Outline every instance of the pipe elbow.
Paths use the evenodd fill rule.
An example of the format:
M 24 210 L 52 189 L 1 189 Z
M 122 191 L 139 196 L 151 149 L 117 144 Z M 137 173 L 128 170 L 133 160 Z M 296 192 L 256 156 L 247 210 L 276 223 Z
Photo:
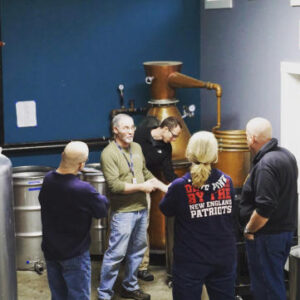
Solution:
M 218 84 L 214 83 L 213 86 L 213 87 L 216 92 L 217 97 L 221 97 L 222 95 L 222 88 L 220 84 Z

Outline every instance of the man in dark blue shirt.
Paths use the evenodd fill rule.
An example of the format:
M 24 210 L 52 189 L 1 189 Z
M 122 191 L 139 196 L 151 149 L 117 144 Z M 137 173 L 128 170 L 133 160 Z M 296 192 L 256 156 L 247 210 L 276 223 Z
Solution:
M 99 194 L 89 183 L 81 181 L 77 176 L 78 172 L 83 168 L 89 153 L 88 147 L 84 142 L 71 142 L 65 147 L 59 167 L 56 171 L 51 171 L 46 175 L 39 195 L 39 199 L 41 206 L 41 211 L 43 231 L 42 248 L 46 260 L 49 285 L 52 296 L 52 300 L 68 300 L 75 299 L 90 300 L 90 295 L 91 268 L 89 251 L 90 241 L 90 230 L 92 218 L 101 218 L 107 216 L 108 201 L 106 197 Z
M 241 222 L 244 227 L 244 234 L 246 241 L 246 246 L 252 290 L 255 300 L 286 300 L 286 294 L 284 280 L 284 266 L 290 251 L 293 234 L 296 228 L 297 220 L 297 205 L 298 201 L 297 188 L 297 183 L 298 171 L 296 159 L 287 149 L 279 147 L 277 139 L 272 138 L 272 127 L 268 120 L 261 118 L 254 118 L 248 122 L 246 127 L 247 141 L 249 147 L 253 155 L 253 165 L 249 175 L 243 187 L 240 205 L 240 216 Z

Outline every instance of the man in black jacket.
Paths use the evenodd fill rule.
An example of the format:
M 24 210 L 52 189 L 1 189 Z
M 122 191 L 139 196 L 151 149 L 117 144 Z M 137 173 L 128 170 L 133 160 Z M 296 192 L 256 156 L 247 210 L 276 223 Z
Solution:
M 298 200 L 297 191 L 297 183 L 298 171 L 296 159 L 288 150 L 278 146 L 278 140 L 272 137 L 272 128 L 270 122 L 263 118 L 254 118 L 248 122 L 246 127 L 247 141 L 249 147 L 253 155 L 253 165 L 249 175 L 245 182 L 242 192 L 240 207 L 240 218 L 241 222 L 244 227 L 244 236 L 246 240 L 246 248 L 253 295 L 255 300 L 286 300 L 286 295 L 284 280 L 284 266 L 290 251 L 293 234 L 297 225 L 297 204 Z
M 147 123 L 154 124 L 153 117 L 148 117 L 148 123 L 144 121 L 144 125 L 140 125 L 137 130 L 134 137 L 134 141 L 140 144 L 145 158 L 147 168 L 156 176 L 163 174 L 165 181 L 170 182 L 177 178 L 172 165 L 172 149 L 171 142 L 175 141 L 182 131 L 182 125 L 176 118 L 171 116 L 163 120 L 159 126 L 148 126 Z M 148 271 L 149 261 L 149 241 L 148 246 L 138 272 L 138 278 L 147 281 L 152 281 L 155 277 Z M 147 198 L 149 215 L 148 213 L 148 223 L 149 225 L 150 203 L 150 197 L 148 194 Z

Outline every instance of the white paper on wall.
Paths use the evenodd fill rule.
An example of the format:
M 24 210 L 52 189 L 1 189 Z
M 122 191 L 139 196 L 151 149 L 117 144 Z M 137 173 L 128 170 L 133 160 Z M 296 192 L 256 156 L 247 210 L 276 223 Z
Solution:
M 36 102 L 33 100 L 29 100 L 27 101 L 20 101 L 16 102 L 16 109 L 17 123 L 17 127 L 33 127 L 37 126 L 36 107 Z

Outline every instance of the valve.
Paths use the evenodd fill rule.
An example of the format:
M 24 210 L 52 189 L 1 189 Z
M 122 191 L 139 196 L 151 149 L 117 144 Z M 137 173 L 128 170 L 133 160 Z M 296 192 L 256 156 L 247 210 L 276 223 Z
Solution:
M 153 76 L 147 76 L 145 79 L 145 83 L 149 85 L 152 84 L 152 80 L 153 81 L 155 77 Z
M 39 274 L 40 275 L 42 274 L 45 268 L 45 263 L 43 261 L 39 260 L 35 261 L 31 261 L 27 260 L 26 263 L 27 264 L 33 264 L 33 270 Z
M 119 84 L 118 89 L 118 90 L 120 94 L 120 102 L 121 108 L 122 108 L 126 107 L 124 105 L 124 91 L 123 93 L 124 89 L 124 85 L 123 84 Z
M 190 104 L 187 108 L 187 106 L 183 106 L 183 113 L 182 118 L 184 119 L 186 117 L 193 117 L 196 109 L 196 107 L 193 103 L 191 106 Z

